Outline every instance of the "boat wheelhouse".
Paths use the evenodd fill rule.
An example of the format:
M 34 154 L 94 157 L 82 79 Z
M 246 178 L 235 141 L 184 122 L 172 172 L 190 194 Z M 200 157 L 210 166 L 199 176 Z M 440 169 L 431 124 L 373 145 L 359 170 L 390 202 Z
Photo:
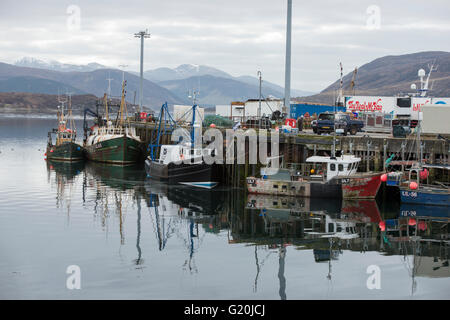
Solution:
M 328 198 L 361 199 L 374 199 L 381 183 L 380 177 L 381 173 L 358 173 L 357 170 L 361 159 L 352 155 L 343 155 L 339 157 L 315 156 L 307 158 L 305 164 L 294 165 L 289 168 L 276 168 L 272 163 L 275 158 L 272 158 L 267 167 L 261 169 L 261 178 L 251 177 L 247 177 L 247 188 L 250 193 L 294 196 Z
M 81 146 L 76 143 L 76 133 L 75 124 L 72 117 L 71 100 L 69 96 L 69 105 L 67 117 L 64 113 L 64 101 L 60 100 L 62 104 L 61 109 L 58 110 L 58 128 L 53 130 L 48 133 L 48 140 L 46 154 L 48 160 L 63 161 L 78 161 L 83 160 L 83 151 Z M 52 134 L 56 135 L 55 145 L 53 143 L 52 138 Z
M 132 164 L 138 162 L 142 153 L 141 146 L 141 140 L 137 135 L 134 127 L 132 127 L 127 116 L 125 97 L 125 89 L 126 81 L 122 82 L 122 95 L 120 107 L 116 120 L 112 122 L 109 118 L 107 94 L 104 95 L 105 115 L 105 120 L 95 125 L 89 130 L 89 134 L 85 140 L 85 147 L 88 159 L 93 161 L 116 164 L 123 165 Z
M 151 153 L 145 162 L 146 170 L 149 178 L 166 182 L 170 184 L 174 183 L 187 185 L 195 187 L 211 189 L 219 184 L 218 167 L 215 163 L 209 164 L 204 161 L 204 157 L 212 157 L 214 154 L 214 149 L 206 148 L 201 148 L 201 146 L 196 146 L 194 133 L 195 125 L 196 106 L 194 104 L 192 113 L 193 117 L 190 141 L 173 145 L 159 145 L 160 131 L 158 131 L 156 144 L 150 146 Z M 161 118 L 164 113 L 168 113 L 166 105 L 163 105 L 160 115 L 160 123 L 162 122 Z M 159 148 L 159 157 L 154 156 L 158 153 L 153 150 Z

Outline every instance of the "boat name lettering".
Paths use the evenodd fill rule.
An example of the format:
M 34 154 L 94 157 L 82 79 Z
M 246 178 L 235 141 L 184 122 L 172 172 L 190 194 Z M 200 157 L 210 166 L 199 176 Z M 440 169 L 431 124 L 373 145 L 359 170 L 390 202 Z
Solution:
M 382 111 L 383 106 L 382 105 L 382 99 L 380 98 L 376 101 L 372 101 L 366 102 L 368 101 L 361 102 L 357 100 L 356 101 L 352 100 L 348 100 L 348 107 L 350 110 L 361 111 Z

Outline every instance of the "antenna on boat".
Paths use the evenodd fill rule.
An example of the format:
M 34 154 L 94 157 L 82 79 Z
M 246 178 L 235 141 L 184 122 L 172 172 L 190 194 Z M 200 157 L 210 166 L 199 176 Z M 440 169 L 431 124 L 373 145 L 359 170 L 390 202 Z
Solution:
M 124 78 L 125 69 L 124 71 L 122 68 L 122 83 L 125 81 Z M 118 66 L 124 68 L 128 67 L 128 65 L 122 64 Z
M 108 97 L 112 96 L 111 95 L 111 81 L 115 79 L 111 78 L 110 77 L 110 71 L 109 74 L 109 78 L 105 79 L 108 81 L 108 92 L 107 90 L 108 94 Z
M 420 92 L 419 96 L 422 97 L 426 97 L 427 93 L 430 89 L 428 88 L 429 86 L 429 81 L 432 71 L 436 71 L 437 69 L 438 68 L 434 66 L 434 62 L 428 65 L 429 69 L 429 72 L 426 78 L 426 80 L 424 80 L 426 73 L 424 69 L 419 69 L 418 72 L 418 76 L 420 79 L 420 84 L 421 84 L 420 88 Z

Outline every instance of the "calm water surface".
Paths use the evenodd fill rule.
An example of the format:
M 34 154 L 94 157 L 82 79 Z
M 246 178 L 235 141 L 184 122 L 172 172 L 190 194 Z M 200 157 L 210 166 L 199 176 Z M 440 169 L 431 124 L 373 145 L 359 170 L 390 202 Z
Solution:
M 72 165 L 48 163 L 44 159 L 47 133 L 56 120 L 0 116 L 0 298 L 5 299 L 450 299 L 449 245 L 447 240 L 449 214 L 445 208 L 406 207 L 389 200 L 351 202 L 247 196 L 243 190 L 228 190 L 200 191 L 188 188 L 166 186 L 148 181 L 142 166 L 121 168 L 89 163 Z M 67 268 L 75 264 L 81 269 L 81 290 L 70 290 L 66 288 Z M 368 266 L 377 266 L 380 271 L 380 289 L 368 289 L 367 281 L 372 274 L 367 272 Z M 385 221 L 386 231 L 380 232 L 379 221 Z

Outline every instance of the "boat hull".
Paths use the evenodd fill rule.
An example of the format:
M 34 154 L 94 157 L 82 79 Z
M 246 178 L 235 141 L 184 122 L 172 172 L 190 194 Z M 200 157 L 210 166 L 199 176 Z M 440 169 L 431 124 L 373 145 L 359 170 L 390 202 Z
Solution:
M 87 158 L 92 161 L 115 164 L 132 164 L 138 162 L 141 155 L 141 145 L 138 140 L 125 136 L 101 141 L 85 147 Z
M 53 161 L 80 161 L 84 159 L 83 148 L 79 145 L 73 142 L 67 142 L 58 146 L 52 145 L 48 145 L 46 151 L 47 159 Z
M 413 190 L 404 187 L 400 187 L 400 195 L 402 203 L 419 204 L 431 205 L 446 206 L 450 206 L 450 195 L 448 189 L 430 188 L 421 188 L 417 190 Z
M 381 184 L 381 172 L 376 174 L 368 174 L 349 178 L 345 178 L 341 179 L 342 191 L 342 199 L 374 199 L 377 194 Z
M 321 198 L 356 199 L 374 199 L 381 184 L 380 174 L 368 174 L 355 177 L 336 178 L 327 182 L 317 181 L 292 181 L 264 179 L 251 177 L 247 178 L 247 188 L 249 193 L 278 195 Z
M 145 162 L 146 171 L 148 176 L 152 179 L 165 182 L 171 184 L 182 184 L 197 187 L 210 189 L 213 188 L 219 184 L 217 165 L 209 165 L 204 163 L 196 164 L 187 164 L 183 163 L 179 164 L 169 163 L 168 165 L 147 159 Z

